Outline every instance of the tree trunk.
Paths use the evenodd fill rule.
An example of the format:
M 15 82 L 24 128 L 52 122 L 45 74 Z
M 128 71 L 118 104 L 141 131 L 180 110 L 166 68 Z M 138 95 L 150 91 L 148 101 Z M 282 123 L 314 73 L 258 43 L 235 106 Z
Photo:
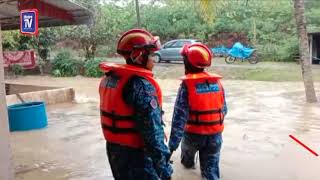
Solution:
M 91 54 L 92 58 L 94 58 L 96 54 L 97 46 L 97 44 L 93 43 L 95 44 L 92 44 L 91 50 Z
M 252 19 L 253 25 L 253 38 L 252 45 L 255 46 L 256 44 L 256 34 L 257 36 L 256 29 L 256 17 L 253 17 L 253 21 Z
M 91 48 L 90 50 L 91 45 L 90 44 L 86 44 L 84 47 L 85 53 L 85 61 L 86 61 L 90 59 L 91 59 Z
M 317 102 L 317 98 L 315 92 L 312 74 L 312 70 L 310 62 L 310 56 L 309 49 L 307 32 L 306 25 L 306 19 L 304 13 L 304 0 L 294 0 L 295 17 L 296 21 L 299 39 L 299 46 L 300 58 L 302 73 L 305 89 L 306 98 L 307 102 L 312 103 Z
M 85 58 L 86 61 L 94 58 L 95 56 L 95 55 L 97 48 L 97 44 L 93 43 L 92 44 L 88 44 L 84 47 L 85 51 L 85 57 L 86 59 Z
M 137 27 L 140 28 L 141 28 L 141 20 L 140 15 L 139 4 L 139 0 L 135 0 L 136 11 L 137 17 Z

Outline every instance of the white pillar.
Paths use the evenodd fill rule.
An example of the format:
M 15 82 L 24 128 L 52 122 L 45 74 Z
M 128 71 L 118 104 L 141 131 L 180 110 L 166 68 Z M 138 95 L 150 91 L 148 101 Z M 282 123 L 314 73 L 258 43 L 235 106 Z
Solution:
M 5 90 L 4 73 L 3 62 L 4 64 L 3 57 L 2 48 L 1 27 L 1 21 L 0 24 L 0 180 L 13 180 L 13 172 L 12 167 L 11 156 L 9 138 L 9 132 L 8 117 L 7 112 L 6 97 Z

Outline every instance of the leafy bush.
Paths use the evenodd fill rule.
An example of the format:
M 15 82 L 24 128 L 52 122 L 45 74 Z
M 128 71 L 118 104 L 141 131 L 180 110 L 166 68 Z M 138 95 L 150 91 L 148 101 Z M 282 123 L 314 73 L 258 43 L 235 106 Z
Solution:
M 207 43 L 216 39 L 212 38 L 221 33 L 242 34 L 246 35 L 251 42 L 247 42 L 257 49 L 257 53 L 261 55 L 263 60 L 272 61 L 288 61 L 293 60 L 292 56 L 297 54 L 297 33 L 292 0 L 266 1 L 231 0 L 227 1 L 209 0 L 205 1 L 187 0 L 182 1 L 168 0 L 154 0 L 155 3 L 144 3 L 141 9 L 141 26 L 151 32 L 155 35 L 160 36 L 162 43 L 177 38 L 195 38 Z M 117 5 L 116 1 L 112 0 L 101 3 L 97 0 L 77 0 L 85 3 L 89 9 L 95 12 L 93 18 L 93 22 L 91 26 L 67 26 L 51 29 L 45 28 L 38 38 L 32 38 L 20 35 L 18 31 L 3 32 L 3 47 L 7 50 L 19 50 L 34 48 L 45 48 L 50 50 L 49 44 L 56 44 L 55 40 L 76 40 L 80 45 L 76 48 L 78 52 L 84 52 L 84 57 L 89 60 L 95 56 L 100 57 L 116 53 L 115 42 L 120 38 L 121 34 L 129 29 L 136 27 L 136 19 L 135 12 L 131 10 L 134 5 L 134 1 L 122 1 L 121 6 Z M 309 0 L 305 2 L 306 8 L 305 12 L 308 24 L 308 30 L 312 32 L 318 32 L 320 28 L 320 3 L 316 0 Z M 218 39 L 221 42 L 214 42 L 214 44 L 222 44 L 230 46 L 243 38 L 225 36 Z M 47 51 L 38 52 L 43 59 L 47 57 Z M 61 68 L 58 74 L 63 74 Z M 208 6 L 203 6 L 205 2 Z
M 18 64 L 14 64 L 10 66 L 11 71 L 12 71 L 15 76 L 22 75 L 24 71 L 22 66 Z
M 277 62 L 280 61 L 284 62 L 295 61 L 294 55 L 295 56 L 299 54 L 298 39 L 295 37 L 291 37 L 293 38 L 289 38 L 284 41 L 280 41 L 276 43 L 278 44 L 267 43 L 259 45 L 256 46 L 257 51 L 260 56 L 262 60 L 267 61 L 273 61 Z
M 62 77 L 61 71 L 58 69 L 56 69 L 52 71 L 52 75 L 56 77 Z
M 63 51 L 59 53 L 58 53 L 54 59 L 52 63 L 53 67 L 52 68 L 52 74 L 55 76 L 59 77 L 74 76 L 78 75 L 82 64 L 80 63 L 82 62 L 78 61 L 71 56 L 73 55 L 69 52 L 71 51 Z
M 96 57 L 106 57 L 110 55 L 115 54 L 116 52 L 115 46 L 99 46 L 97 49 L 96 53 Z
M 103 60 L 99 58 L 95 58 L 95 59 L 88 60 L 84 65 L 85 72 L 85 76 L 92 77 L 100 77 L 104 74 L 102 73 L 104 72 L 100 71 L 99 66 L 100 63 L 104 61 Z

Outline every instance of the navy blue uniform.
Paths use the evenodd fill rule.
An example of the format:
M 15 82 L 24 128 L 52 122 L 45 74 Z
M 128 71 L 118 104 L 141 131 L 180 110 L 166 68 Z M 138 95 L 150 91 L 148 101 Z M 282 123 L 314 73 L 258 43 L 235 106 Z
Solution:
M 183 137 L 181 148 L 181 162 L 186 168 L 190 168 L 194 167 L 195 155 L 198 150 L 200 154 L 200 161 L 201 173 L 203 177 L 209 180 L 218 180 L 220 176 L 219 171 L 219 163 L 220 151 L 222 143 L 222 137 L 221 132 L 213 135 L 201 135 L 188 133 L 184 132 L 184 128 L 189 117 L 188 92 L 186 86 L 183 82 L 179 89 L 174 109 L 171 133 L 169 143 L 169 147 L 171 151 L 175 151 L 178 147 Z M 227 106 L 224 102 L 223 112 L 226 116 L 227 112 Z M 200 89 L 197 89 L 198 92 L 204 92 Z M 196 88 L 201 88 L 200 86 Z
M 123 90 L 123 97 L 126 103 L 133 106 L 136 113 L 137 127 L 142 135 L 145 145 L 143 150 L 132 148 L 110 143 L 107 143 L 107 151 L 109 160 L 115 179 L 124 180 L 136 180 L 140 179 L 151 180 L 156 180 L 160 179 L 162 180 L 170 178 L 173 171 L 170 163 L 167 162 L 170 155 L 170 151 L 164 142 L 164 130 L 162 124 L 162 113 L 157 98 L 157 94 L 154 86 L 147 80 L 141 77 L 135 76 L 127 83 Z

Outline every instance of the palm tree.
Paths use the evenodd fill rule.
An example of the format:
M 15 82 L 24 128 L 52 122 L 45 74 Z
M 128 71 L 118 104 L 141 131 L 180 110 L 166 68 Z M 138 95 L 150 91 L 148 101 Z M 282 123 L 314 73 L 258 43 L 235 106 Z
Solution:
M 199 1 L 199 6 L 201 13 L 202 18 L 207 22 L 207 23 L 212 24 L 215 18 L 216 9 L 217 7 L 217 2 L 218 4 L 217 0 L 203 0 Z M 195 1 L 194 2 L 195 4 Z
M 310 56 L 309 49 L 307 32 L 306 25 L 306 19 L 304 13 L 304 0 L 294 0 L 294 4 L 295 16 L 297 27 L 299 39 L 299 46 L 300 58 L 302 73 L 305 89 L 306 98 L 307 102 L 312 103 L 317 102 L 317 98 L 315 92 L 312 74 L 312 70 L 310 62 Z

